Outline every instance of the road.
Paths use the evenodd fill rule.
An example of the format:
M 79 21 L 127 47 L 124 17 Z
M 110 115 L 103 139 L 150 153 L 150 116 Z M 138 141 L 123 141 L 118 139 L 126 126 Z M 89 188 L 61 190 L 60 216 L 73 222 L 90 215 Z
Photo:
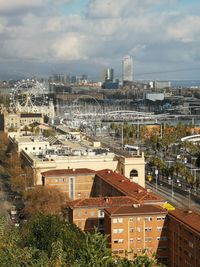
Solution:
M 8 219 L 10 218 L 9 213 L 10 210 L 13 205 L 9 199 L 9 194 L 5 186 L 4 181 L 5 178 L 0 174 L 0 214 L 1 214 L 5 215 Z
M 175 206 L 180 208 L 196 210 L 196 211 L 200 211 L 200 202 L 198 203 L 194 201 L 192 199 L 190 194 L 185 192 L 185 194 L 184 195 L 175 191 L 174 189 L 173 194 L 171 189 L 163 186 L 158 185 L 157 188 L 157 192 L 156 189 L 156 185 L 148 182 L 146 182 L 146 187 L 150 189 L 151 189 L 151 191 L 162 196 L 163 197 L 170 203 Z

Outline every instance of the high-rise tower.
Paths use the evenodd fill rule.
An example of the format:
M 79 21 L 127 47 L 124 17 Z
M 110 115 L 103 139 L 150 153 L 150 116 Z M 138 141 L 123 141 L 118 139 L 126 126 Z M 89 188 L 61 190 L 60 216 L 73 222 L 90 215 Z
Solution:
M 106 68 L 108 69 L 104 69 L 103 74 L 103 80 L 106 82 L 113 82 L 114 78 L 114 70 L 111 68 Z
M 125 81 L 132 82 L 133 80 L 133 57 L 130 55 L 128 55 L 123 57 L 122 66 L 122 78 L 123 82 L 127 82 Z

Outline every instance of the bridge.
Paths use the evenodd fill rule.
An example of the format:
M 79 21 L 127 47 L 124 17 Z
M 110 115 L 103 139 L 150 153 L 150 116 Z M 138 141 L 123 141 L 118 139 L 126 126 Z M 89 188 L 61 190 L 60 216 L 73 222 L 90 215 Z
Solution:
M 192 135 L 181 138 L 182 143 L 183 142 L 185 141 L 194 142 L 200 142 L 200 134 L 196 134 L 198 135 Z

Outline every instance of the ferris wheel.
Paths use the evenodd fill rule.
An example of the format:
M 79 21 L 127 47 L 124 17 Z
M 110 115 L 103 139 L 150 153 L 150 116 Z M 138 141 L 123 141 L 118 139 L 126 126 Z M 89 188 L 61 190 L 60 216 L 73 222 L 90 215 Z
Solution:
M 30 107 L 28 108 L 33 108 L 33 107 L 46 105 L 48 102 L 48 97 L 44 94 L 46 94 L 46 89 L 44 85 L 32 79 L 27 79 L 19 82 L 12 88 L 12 92 L 10 98 L 11 102 L 11 106 L 18 110 L 24 109 Z

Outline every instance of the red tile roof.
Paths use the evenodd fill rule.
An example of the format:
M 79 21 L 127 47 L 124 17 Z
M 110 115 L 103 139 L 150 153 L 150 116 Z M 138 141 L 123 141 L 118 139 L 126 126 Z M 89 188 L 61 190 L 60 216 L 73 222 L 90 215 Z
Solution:
M 131 206 L 119 207 L 114 207 L 106 209 L 105 208 L 105 212 L 109 215 L 113 216 L 117 215 L 117 216 L 121 215 L 126 216 L 132 216 L 142 214 L 154 215 L 159 214 L 167 214 L 166 209 L 165 211 L 162 207 L 154 205 L 141 205 L 134 207 L 132 204 Z
M 171 211 L 169 211 L 169 217 L 171 217 L 177 220 L 193 230 L 198 232 L 199 235 L 200 233 L 200 213 L 192 211 L 178 209 L 176 208 L 175 210 Z
M 82 168 L 78 169 L 57 169 L 51 170 L 44 172 L 40 173 L 44 176 L 47 177 L 61 175 L 69 175 L 74 174 L 72 175 L 89 174 L 93 174 L 97 173 L 93 170 L 85 168 Z
M 98 197 L 94 198 L 80 199 L 68 202 L 67 205 L 71 207 L 72 208 L 96 207 L 100 207 L 104 208 L 109 207 L 115 207 L 131 205 L 135 203 L 136 203 L 131 197 L 125 196 L 122 196 L 118 197 Z
M 142 202 L 150 201 L 161 202 L 163 201 L 163 198 L 152 193 L 149 193 L 146 189 L 139 185 L 135 183 L 130 181 L 129 179 L 124 176 L 120 174 L 107 169 L 99 171 L 95 173 L 102 179 L 106 182 L 110 184 L 121 192 L 125 195 L 132 197 L 133 197 L 134 200 Z
M 71 175 L 92 174 L 96 175 L 102 179 L 107 183 L 111 185 L 119 191 L 125 196 L 128 196 L 133 198 L 135 202 L 139 201 L 140 203 L 159 202 L 164 202 L 163 198 L 159 196 L 152 193 L 150 193 L 144 188 L 136 183 L 130 181 L 129 179 L 122 175 L 116 172 L 114 172 L 108 169 L 97 171 L 85 168 L 81 168 L 79 169 L 60 169 L 50 170 L 42 173 L 43 176 L 48 177 L 54 177 L 60 175 Z

